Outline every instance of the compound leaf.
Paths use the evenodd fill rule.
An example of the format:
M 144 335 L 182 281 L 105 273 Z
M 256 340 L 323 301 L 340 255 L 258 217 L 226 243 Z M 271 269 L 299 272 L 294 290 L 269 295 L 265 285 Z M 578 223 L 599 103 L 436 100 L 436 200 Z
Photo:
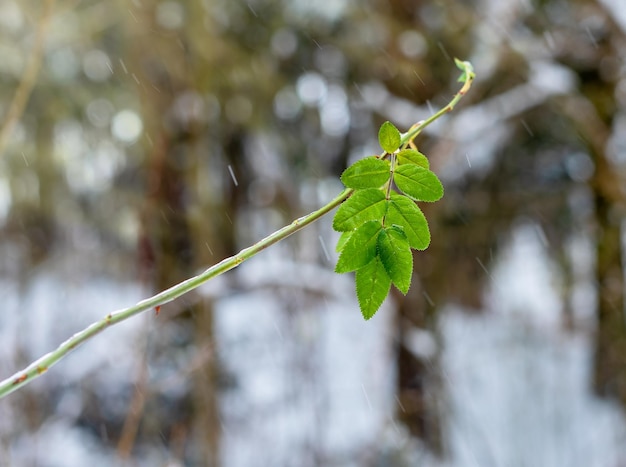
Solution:
M 333 227 L 336 231 L 343 232 L 353 230 L 365 222 L 372 220 L 381 220 L 387 210 L 387 205 L 384 193 L 379 189 L 372 188 L 357 191 L 338 208 L 333 220 Z
M 397 159 L 399 164 L 413 164 L 429 169 L 429 161 L 425 155 L 416 150 L 412 149 L 404 149 L 397 154 Z
M 380 146 L 384 151 L 388 153 L 392 153 L 396 151 L 399 147 L 401 143 L 401 135 L 399 131 L 393 124 L 387 121 L 380 126 L 378 137 Z
M 373 188 L 378 188 L 389 180 L 390 176 L 390 165 L 389 161 L 380 159 L 376 157 L 367 157 L 356 162 L 346 169 L 340 177 L 345 186 L 356 189 Z
M 413 269 L 413 260 L 411 251 L 407 237 L 402 230 L 394 226 L 383 229 L 378 236 L 378 256 L 393 284 L 405 295 L 408 291 L 410 286 Z
M 394 175 L 394 180 L 399 189 L 412 198 L 418 201 L 428 201 L 430 202 L 439 200 L 443 195 L 443 187 L 437 176 L 431 171 L 422 167 L 412 164 L 406 164 L 397 166 Z
M 382 224 L 379 219 L 365 223 L 353 231 L 349 239 L 345 244 L 336 266 L 335 272 L 340 273 L 344 273 L 356 270 L 366 265 L 375 258 L 377 250 L 377 242 L 378 236 L 382 229 Z
M 424 250 L 429 246 L 431 238 L 427 221 L 423 213 L 413 200 L 396 193 L 391 193 L 391 197 L 385 219 L 385 226 L 398 225 L 402 227 L 408 240 L 410 247 L 419 250 Z
M 355 279 L 356 285 L 356 292 L 360 308 L 364 318 L 368 320 L 373 316 L 382 304 L 389 292 L 391 284 L 391 280 L 387 273 L 380 259 L 377 255 L 371 262 L 356 271 Z

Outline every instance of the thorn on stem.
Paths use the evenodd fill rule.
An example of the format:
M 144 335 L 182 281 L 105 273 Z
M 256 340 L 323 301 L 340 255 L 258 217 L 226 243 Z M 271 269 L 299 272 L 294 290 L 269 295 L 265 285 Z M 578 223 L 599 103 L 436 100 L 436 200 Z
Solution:
M 28 377 L 28 375 L 26 374 L 24 374 L 20 376 L 13 381 L 13 385 L 17 385 L 21 383 L 27 379 Z

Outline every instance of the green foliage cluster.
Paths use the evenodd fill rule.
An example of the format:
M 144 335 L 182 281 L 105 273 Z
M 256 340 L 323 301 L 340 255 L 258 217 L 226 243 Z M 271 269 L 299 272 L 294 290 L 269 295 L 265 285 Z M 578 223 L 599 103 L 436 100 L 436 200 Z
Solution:
M 345 186 L 354 190 L 353 195 L 338 208 L 333 221 L 333 228 L 341 233 L 336 249 L 340 254 L 335 271 L 341 273 L 356 271 L 356 292 L 361 311 L 365 319 L 370 319 L 377 311 L 390 291 L 392 283 L 403 295 L 409 291 L 413 270 L 413 260 L 412 249 L 425 250 L 430 243 L 430 233 L 427 220 L 415 201 L 434 202 L 443 196 L 443 187 L 439 179 L 429 168 L 429 161 L 423 154 L 411 147 L 409 142 L 402 143 L 402 136 L 397 128 L 389 122 L 385 122 L 380 128 L 378 136 L 379 143 L 384 152 L 380 155 L 365 158 L 356 162 L 343 172 L 341 179 Z

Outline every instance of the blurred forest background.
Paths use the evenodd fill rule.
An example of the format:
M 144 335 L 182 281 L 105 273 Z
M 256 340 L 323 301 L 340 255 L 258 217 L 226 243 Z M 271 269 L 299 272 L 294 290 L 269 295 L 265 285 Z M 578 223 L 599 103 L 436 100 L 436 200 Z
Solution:
M 417 141 L 446 185 L 443 201 L 423 207 L 434 233 L 431 248 L 415 255 L 415 278 L 408 296 L 393 295 L 370 323 L 362 321 L 354 295 L 352 277 L 336 275 L 330 215 L 185 298 L 103 333 L 28 387 L 0 401 L 0 464 L 10 466 L 551 466 L 626 466 L 626 335 L 624 289 L 626 134 L 626 11 L 622 0 L 478 0 L 466 1 L 374 0 L 162 0 L 0 0 L 0 291 L 0 378 L 6 378 L 92 321 L 184 279 L 326 203 L 341 190 L 338 174 L 357 158 L 377 153 L 377 128 L 389 119 L 403 131 L 447 103 L 459 86 L 453 57 L 472 61 L 478 78 L 458 107 Z

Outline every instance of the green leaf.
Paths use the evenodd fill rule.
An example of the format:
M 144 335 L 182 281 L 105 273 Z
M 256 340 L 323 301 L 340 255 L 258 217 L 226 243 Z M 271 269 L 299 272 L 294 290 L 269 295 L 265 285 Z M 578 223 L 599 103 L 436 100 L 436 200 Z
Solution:
M 368 320 L 373 316 L 382 304 L 389 292 L 391 284 L 391 280 L 386 271 L 379 257 L 377 255 L 371 262 L 356 271 L 355 279 L 356 285 L 356 292 L 360 308 L 364 318 Z
M 412 198 L 418 201 L 438 201 L 443 195 L 443 187 L 439 179 L 432 171 L 416 165 L 410 164 L 406 164 L 397 166 L 394 175 L 394 180 L 399 189 Z
M 383 229 L 378 236 L 378 255 L 389 277 L 396 287 L 405 295 L 408 291 L 410 286 L 413 269 L 413 260 L 411 251 L 407 237 L 402 230 L 394 226 Z
M 378 236 L 382 229 L 382 223 L 378 220 L 367 222 L 359 227 L 354 231 L 345 245 L 337 263 L 335 270 L 338 273 L 344 273 L 356 270 L 364 266 L 370 262 L 375 258 L 377 250 L 377 242 Z
M 349 239 L 353 232 L 354 231 L 344 231 L 346 232 L 342 232 L 337 242 L 335 249 L 336 252 L 340 253 Z
M 425 155 L 413 149 L 404 149 L 397 154 L 398 164 L 413 164 L 429 169 L 429 162 Z
M 389 161 L 380 159 L 376 157 L 368 157 L 358 161 L 346 169 L 340 177 L 345 186 L 356 189 L 373 188 L 379 188 L 390 179 L 390 165 Z
M 353 230 L 365 222 L 372 220 L 382 220 L 387 208 L 385 194 L 379 189 L 365 189 L 356 191 L 353 195 L 340 206 L 335 215 L 333 221 L 333 228 L 337 231 L 341 232 Z
M 401 135 L 399 131 L 393 124 L 387 121 L 380 126 L 378 137 L 380 146 L 384 151 L 388 153 L 392 153 L 396 151 L 399 147 L 401 142 Z
M 473 66 L 470 62 L 466 61 L 462 61 L 454 57 L 455 64 L 462 72 L 461 76 L 456 80 L 459 82 L 465 82 L 468 78 L 473 79 L 475 76 Z
M 431 238 L 427 221 L 424 215 L 418 206 L 411 199 L 396 193 L 392 192 L 387 212 L 385 216 L 385 226 L 397 225 L 402 226 L 409 243 L 410 247 L 420 250 L 424 250 L 429 246 Z

